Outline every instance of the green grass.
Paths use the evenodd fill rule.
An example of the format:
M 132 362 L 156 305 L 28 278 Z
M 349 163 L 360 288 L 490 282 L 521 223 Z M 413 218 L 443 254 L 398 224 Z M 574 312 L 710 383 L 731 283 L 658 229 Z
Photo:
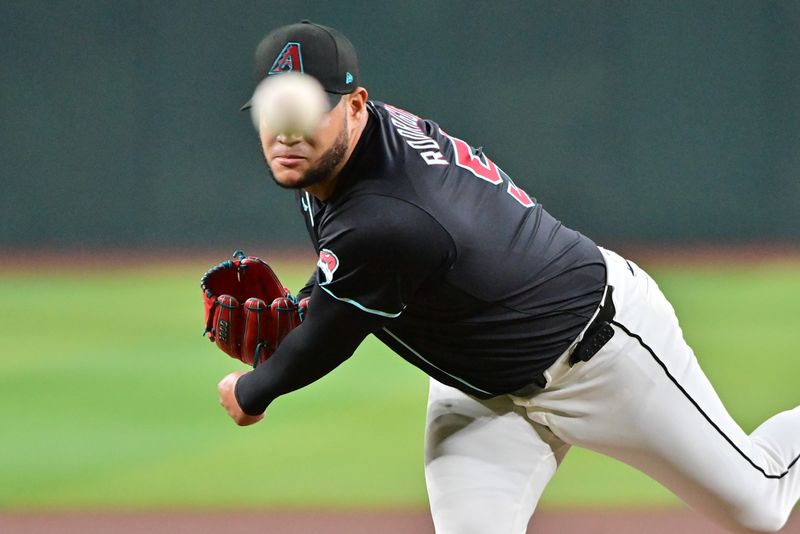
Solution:
M 265 421 L 248 429 L 235 427 L 217 404 L 216 383 L 225 373 L 245 367 L 224 355 L 201 336 L 202 310 L 197 282 L 206 265 L 178 264 L 159 270 L 126 269 L 50 274 L 0 273 L 0 291 L 6 302 L 0 337 L 0 420 L 3 426 L 0 453 L 0 508 L 103 508 L 375 506 L 424 506 L 426 502 L 422 464 L 422 441 L 427 377 L 370 339 L 351 360 L 316 384 L 274 402 Z M 773 413 L 796 405 L 800 358 L 798 349 L 800 272 L 797 265 L 733 266 L 725 268 L 650 268 L 677 309 L 685 334 L 730 412 L 748 432 Z M 544 505 L 673 504 L 675 499 L 651 480 L 616 462 L 578 449 L 571 451 L 543 498 Z M 306 280 L 309 267 L 283 263 L 276 267 L 286 284 L 297 288 Z

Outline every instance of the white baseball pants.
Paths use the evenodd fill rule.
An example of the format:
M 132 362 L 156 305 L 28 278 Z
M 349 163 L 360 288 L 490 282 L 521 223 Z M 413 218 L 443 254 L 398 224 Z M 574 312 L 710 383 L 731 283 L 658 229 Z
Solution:
M 603 249 L 615 305 L 614 336 L 590 361 L 568 366 L 569 349 L 546 371 L 547 387 L 527 398 L 507 396 L 481 401 L 431 379 L 427 418 L 425 472 L 433 519 L 438 534 L 502 534 L 523 533 L 541 495 L 570 446 L 574 445 L 600 452 L 639 469 L 675 493 L 690 506 L 727 528 L 737 532 L 775 532 L 783 526 L 800 495 L 800 407 L 778 414 L 747 435 L 728 414 L 684 339 L 673 309 L 654 282 L 642 269 L 612 252 Z

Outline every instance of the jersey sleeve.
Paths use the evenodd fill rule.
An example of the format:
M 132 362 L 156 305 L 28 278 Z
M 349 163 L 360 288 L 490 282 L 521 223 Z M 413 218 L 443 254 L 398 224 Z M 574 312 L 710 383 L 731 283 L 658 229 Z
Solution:
M 430 278 L 441 274 L 452 260 L 454 249 L 449 234 L 425 211 L 410 203 L 392 198 L 372 195 L 367 201 L 363 199 L 341 209 L 337 218 L 328 224 L 320 240 L 320 253 L 317 265 L 317 281 L 320 288 L 336 300 L 347 303 L 367 313 L 387 318 L 397 318 L 416 291 Z

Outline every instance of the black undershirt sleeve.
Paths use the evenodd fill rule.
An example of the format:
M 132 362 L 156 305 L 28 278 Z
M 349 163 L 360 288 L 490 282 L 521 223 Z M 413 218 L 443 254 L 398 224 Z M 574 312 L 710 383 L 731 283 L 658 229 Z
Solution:
M 312 292 L 309 311 L 305 320 L 287 336 L 273 355 L 265 362 L 239 379 L 235 391 L 236 398 L 245 413 L 255 415 L 263 413 L 271 402 L 279 396 L 299 389 L 323 377 L 349 358 L 368 334 L 381 328 L 389 319 L 364 312 L 352 305 L 335 299 L 315 285 Z

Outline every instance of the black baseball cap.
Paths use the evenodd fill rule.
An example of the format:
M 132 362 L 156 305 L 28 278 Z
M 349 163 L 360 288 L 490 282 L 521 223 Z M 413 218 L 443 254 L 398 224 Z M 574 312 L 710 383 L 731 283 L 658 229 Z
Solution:
M 342 95 L 352 93 L 359 85 L 359 72 L 357 56 L 354 46 L 344 35 L 335 29 L 305 20 L 301 22 L 277 28 L 271 32 L 261 41 L 256 50 L 255 57 L 257 84 L 269 76 L 289 72 L 298 72 L 310 75 L 317 79 L 326 91 L 331 109 L 337 105 Z M 240 110 L 245 110 L 251 107 L 250 100 Z

